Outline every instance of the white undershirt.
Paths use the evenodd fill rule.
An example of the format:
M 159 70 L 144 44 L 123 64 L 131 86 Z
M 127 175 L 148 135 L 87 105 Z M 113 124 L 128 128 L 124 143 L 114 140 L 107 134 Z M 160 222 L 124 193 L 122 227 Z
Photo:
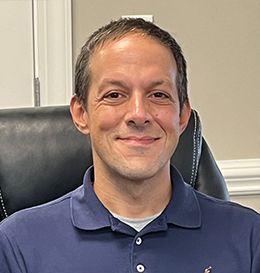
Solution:
M 151 216 L 143 218 L 131 218 L 123 217 L 114 213 L 110 212 L 114 217 L 118 219 L 122 222 L 130 226 L 135 229 L 135 230 L 139 232 L 140 231 L 151 222 L 158 217 L 161 213 L 161 212 Z

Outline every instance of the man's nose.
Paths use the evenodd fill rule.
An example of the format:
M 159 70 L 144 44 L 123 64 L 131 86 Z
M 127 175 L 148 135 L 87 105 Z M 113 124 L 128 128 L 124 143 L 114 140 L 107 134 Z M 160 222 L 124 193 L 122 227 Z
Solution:
M 126 121 L 128 125 L 132 125 L 134 126 L 141 127 L 146 125 L 150 123 L 151 119 L 149 103 L 149 99 L 145 97 L 142 93 L 137 91 L 130 98 L 127 107 Z

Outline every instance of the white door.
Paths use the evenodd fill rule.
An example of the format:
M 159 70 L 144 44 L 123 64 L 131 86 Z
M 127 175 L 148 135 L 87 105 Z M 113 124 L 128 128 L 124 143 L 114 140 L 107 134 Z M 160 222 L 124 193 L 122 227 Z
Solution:
M 71 0 L 0 0 L 0 78 L 0 108 L 9 108 L 33 106 L 40 106 L 66 104 L 68 103 L 72 93 L 72 56 L 71 33 Z

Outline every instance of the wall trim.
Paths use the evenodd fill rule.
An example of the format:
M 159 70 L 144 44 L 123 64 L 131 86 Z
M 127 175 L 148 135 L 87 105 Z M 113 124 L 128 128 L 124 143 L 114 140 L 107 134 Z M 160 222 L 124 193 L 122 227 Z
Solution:
M 34 25 L 35 70 L 35 78 L 39 78 L 40 92 L 40 106 L 53 105 L 68 104 L 73 93 L 72 64 L 72 43 L 71 0 L 57 0 L 53 1 L 45 0 L 32 0 L 34 5 L 33 17 Z
M 217 163 L 226 181 L 230 196 L 235 196 L 256 195 L 260 195 L 260 157 L 255 159 L 250 159 L 228 160 L 218 161 Z

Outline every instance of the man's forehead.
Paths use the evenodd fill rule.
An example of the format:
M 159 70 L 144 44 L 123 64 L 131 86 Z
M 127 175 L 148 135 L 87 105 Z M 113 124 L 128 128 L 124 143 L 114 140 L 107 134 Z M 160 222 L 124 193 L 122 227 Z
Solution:
M 99 51 L 106 48 L 107 47 L 111 46 L 111 44 L 115 44 L 119 42 L 122 44 L 122 42 L 128 43 L 128 44 L 136 42 L 134 41 L 134 37 L 135 38 L 143 39 L 144 41 L 151 40 L 158 43 L 160 45 L 170 50 L 170 48 L 164 44 L 156 37 L 149 35 L 146 33 L 140 30 L 133 30 L 126 33 L 125 33 L 100 40 L 99 44 L 98 42 L 97 44 L 92 55 L 92 56 Z

